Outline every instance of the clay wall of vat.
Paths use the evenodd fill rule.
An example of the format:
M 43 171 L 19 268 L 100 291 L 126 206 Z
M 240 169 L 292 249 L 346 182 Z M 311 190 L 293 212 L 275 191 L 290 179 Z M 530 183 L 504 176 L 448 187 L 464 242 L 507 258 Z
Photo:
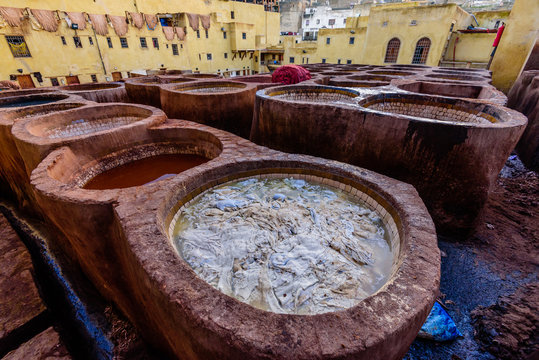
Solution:
M 518 144 L 516 149 L 522 161 L 531 169 L 539 170 L 539 70 L 531 70 L 522 73 L 522 74 L 515 83 L 508 95 L 508 107 L 512 108 L 526 115 L 528 119 L 528 124 Z
M 255 95 L 257 88 L 256 84 L 230 81 L 201 80 L 193 85 L 188 84 L 184 85 L 171 84 L 161 86 L 161 102 L 163 109 L 169 118 L 184 119 L 197 122 L 228 131 L 245 138 L 249 137 L 250 129 L 253 116 L 253 107 Z M 227 88 L 229 90 L 222 92 L 212 92 L 211 87 Z M 191 92 L 204 87 L 207 87 L 209 92 Z
M 341 161 L 367 168 L 412 184 L 417 188 L 435 221 L 438 231 L 447 232 L 465 231 L 470 228 L 486 200 L 490 187 L 525 128 L 526 120 L 521 114 L 508 109 L 454 99 L 441 101 L 447 106 L 469 108 L 471 112 L 483 111 L 504 118 L 500 123 L 481 125 L 463 122 L 459 124 L 445 121 L 426 121 L 401 115 L 387 111 L 375 112 L 340 105 L 308 103 L 274 100 L 260 92 L 257 95 L 251 138 L 256 143 L 286 152 L 308 154 Z M 432 97 L 428 98 L 412 95 L 400 95 L 412 101 L 436 103 L 439 99 Z M 435 118 L 434 114 L 418 114 L 414 116 Z M 281 87 L 265 90 L 270 92 Z
M 92 83 L 90 84 L 72 85 L 59 87 L 59 89 L 71 94 L 77 95 L 87 100 L 99 103 L 122 102 L 129 102 L 129 99 L 125 87 L 123 83 Z

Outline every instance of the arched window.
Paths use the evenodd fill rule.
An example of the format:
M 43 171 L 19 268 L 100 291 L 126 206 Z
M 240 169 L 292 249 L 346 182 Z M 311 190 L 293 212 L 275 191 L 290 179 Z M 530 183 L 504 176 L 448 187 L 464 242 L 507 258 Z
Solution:
M 412 62 L 412 64 L 425 64 L 427 59 L 431 43 L 430 39 L 426 37 L 425 37 L 418 40 L 414 54 Z
M 387 63 L 396 63 L 397 61 L 399 51 L 400 47 L 400 40 L 397 38 L 392 38 L 388 43 L 384 62 Z

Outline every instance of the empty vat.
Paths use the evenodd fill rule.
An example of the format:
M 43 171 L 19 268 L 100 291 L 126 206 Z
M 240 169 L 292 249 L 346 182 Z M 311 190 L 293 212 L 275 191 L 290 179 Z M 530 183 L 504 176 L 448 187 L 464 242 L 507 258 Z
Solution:
M 161 86 L 161 101 L 163 109 L 170 118 L 186 119 L 204 124 L 228 131 L 243 137 L 248 137 L 250 132 L 253 110 L 254 99 L 257 88 L 256 84 L 219 80 L 207 80 L 189 84 L 169 84 Z
M 85 99 L 99 103 L 118 102 L 128 102 L 128 99 L 124 84 L 119 82 L 109 82 L 107 83 L 94 83 L 70 85 L 59 87 L 58 89 L 68 92 L 68 93 L 78 95 Z

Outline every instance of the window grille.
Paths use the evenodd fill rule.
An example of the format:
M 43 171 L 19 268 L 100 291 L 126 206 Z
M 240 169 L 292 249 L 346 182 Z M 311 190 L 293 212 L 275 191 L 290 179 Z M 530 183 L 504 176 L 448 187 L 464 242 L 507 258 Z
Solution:
M 31 55 L 23 36 L 5 36 L 6 40 L 11 51 L 14 57 L 31 57 Z
M 82 43 L 80 39 L 80 37 L 76 36 L 74 38 L 73 36 L 74 43 L 76 48 L 82 48 Z
M 124 37 L 120 37 L 120 41 L 122 49 L 123 48 L 128 48 L 128 43 L 126 38 Z
M 430 39 L 425 37 L 418 40 L 414 54 L 412 62 L 412 64 L 425 64 L 427 59 L 431 43 Z
M 384 63 L 396 63 L 397 61 L 399 51 L 400 47 L 400 40 L 397 38 L 392 38 L 388 43 L 386 51 Z
M 146 48 L 148 47 L 147 45 L 146 38 L 144 37 L 140 37 L 140 44 L 142 48 Z
M 177 44 L 172 44 L 172 51 L 173 55 L 179 55 L 178 47 Z

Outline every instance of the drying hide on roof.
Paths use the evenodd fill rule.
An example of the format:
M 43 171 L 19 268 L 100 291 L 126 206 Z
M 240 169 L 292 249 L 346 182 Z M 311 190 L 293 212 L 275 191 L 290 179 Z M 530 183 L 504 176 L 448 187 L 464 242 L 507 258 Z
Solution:
M 104 36 L 108 34 L 108 24 L 105 15 L 99 14 L 88 14 L 93 27 L 96 33 Z
M 49 10 L 34 9 L 30 9 L 31 14 L 32 14 L 44 30 L 51 32 L 56 32 L 58 28 L 58 20 L 55 13 L 53 11 Z
M 158 21 L 157 16 L 148 14 L 144 14 L 144 17 L 147 25 L 150 30 L 154 30 L 158 23 Z
M 174 27 L 168 26 L 162 26 L 163 32 L 165 36 L 165 38 L 169 41 L 173 40 L 175 32 L 174 29 Z
M 175 27 L 175 31 L 177 36 L 180 41 L 183 41 L 185 39 L 186 33 L 184 28 L 182 27 Z
M 9 25 L 9 26 L 14 27 L 18 27 L 21 25 L 23 16 L 23 9 L 19 8 L 9 7 L 0 7 L 0 14 Z
M 139 29 L 141 29 L 142 28 L 144 24 L 144 20 L 143 15 L 142 13 L 131 12 L 128 14 L 130 14 L 133 24 L 133 25 Z
M 80 12 L 66 12 L 66 14 L 69 19 L 72 23 L 77 25 L 79 30 L 84 30 L 86 27 L 86 20 L 84 14 Z
M 211 18 L 210 14 L 206 15 L 199 15 L 202 26 L 205 30 L 208 30 L 210 27 L 211 22 Z
M 199 30 L 199 15 L 197 14 L 193 14 L 187 13 L 187 15 L 189 22 L 190 27 L 195 31 Z
M 126 35 L 128 31 L 128 25 L 125 16 L 109 15 L 108 15 L 114 29 L 117 35 L 121 37 L 122 36 Z

